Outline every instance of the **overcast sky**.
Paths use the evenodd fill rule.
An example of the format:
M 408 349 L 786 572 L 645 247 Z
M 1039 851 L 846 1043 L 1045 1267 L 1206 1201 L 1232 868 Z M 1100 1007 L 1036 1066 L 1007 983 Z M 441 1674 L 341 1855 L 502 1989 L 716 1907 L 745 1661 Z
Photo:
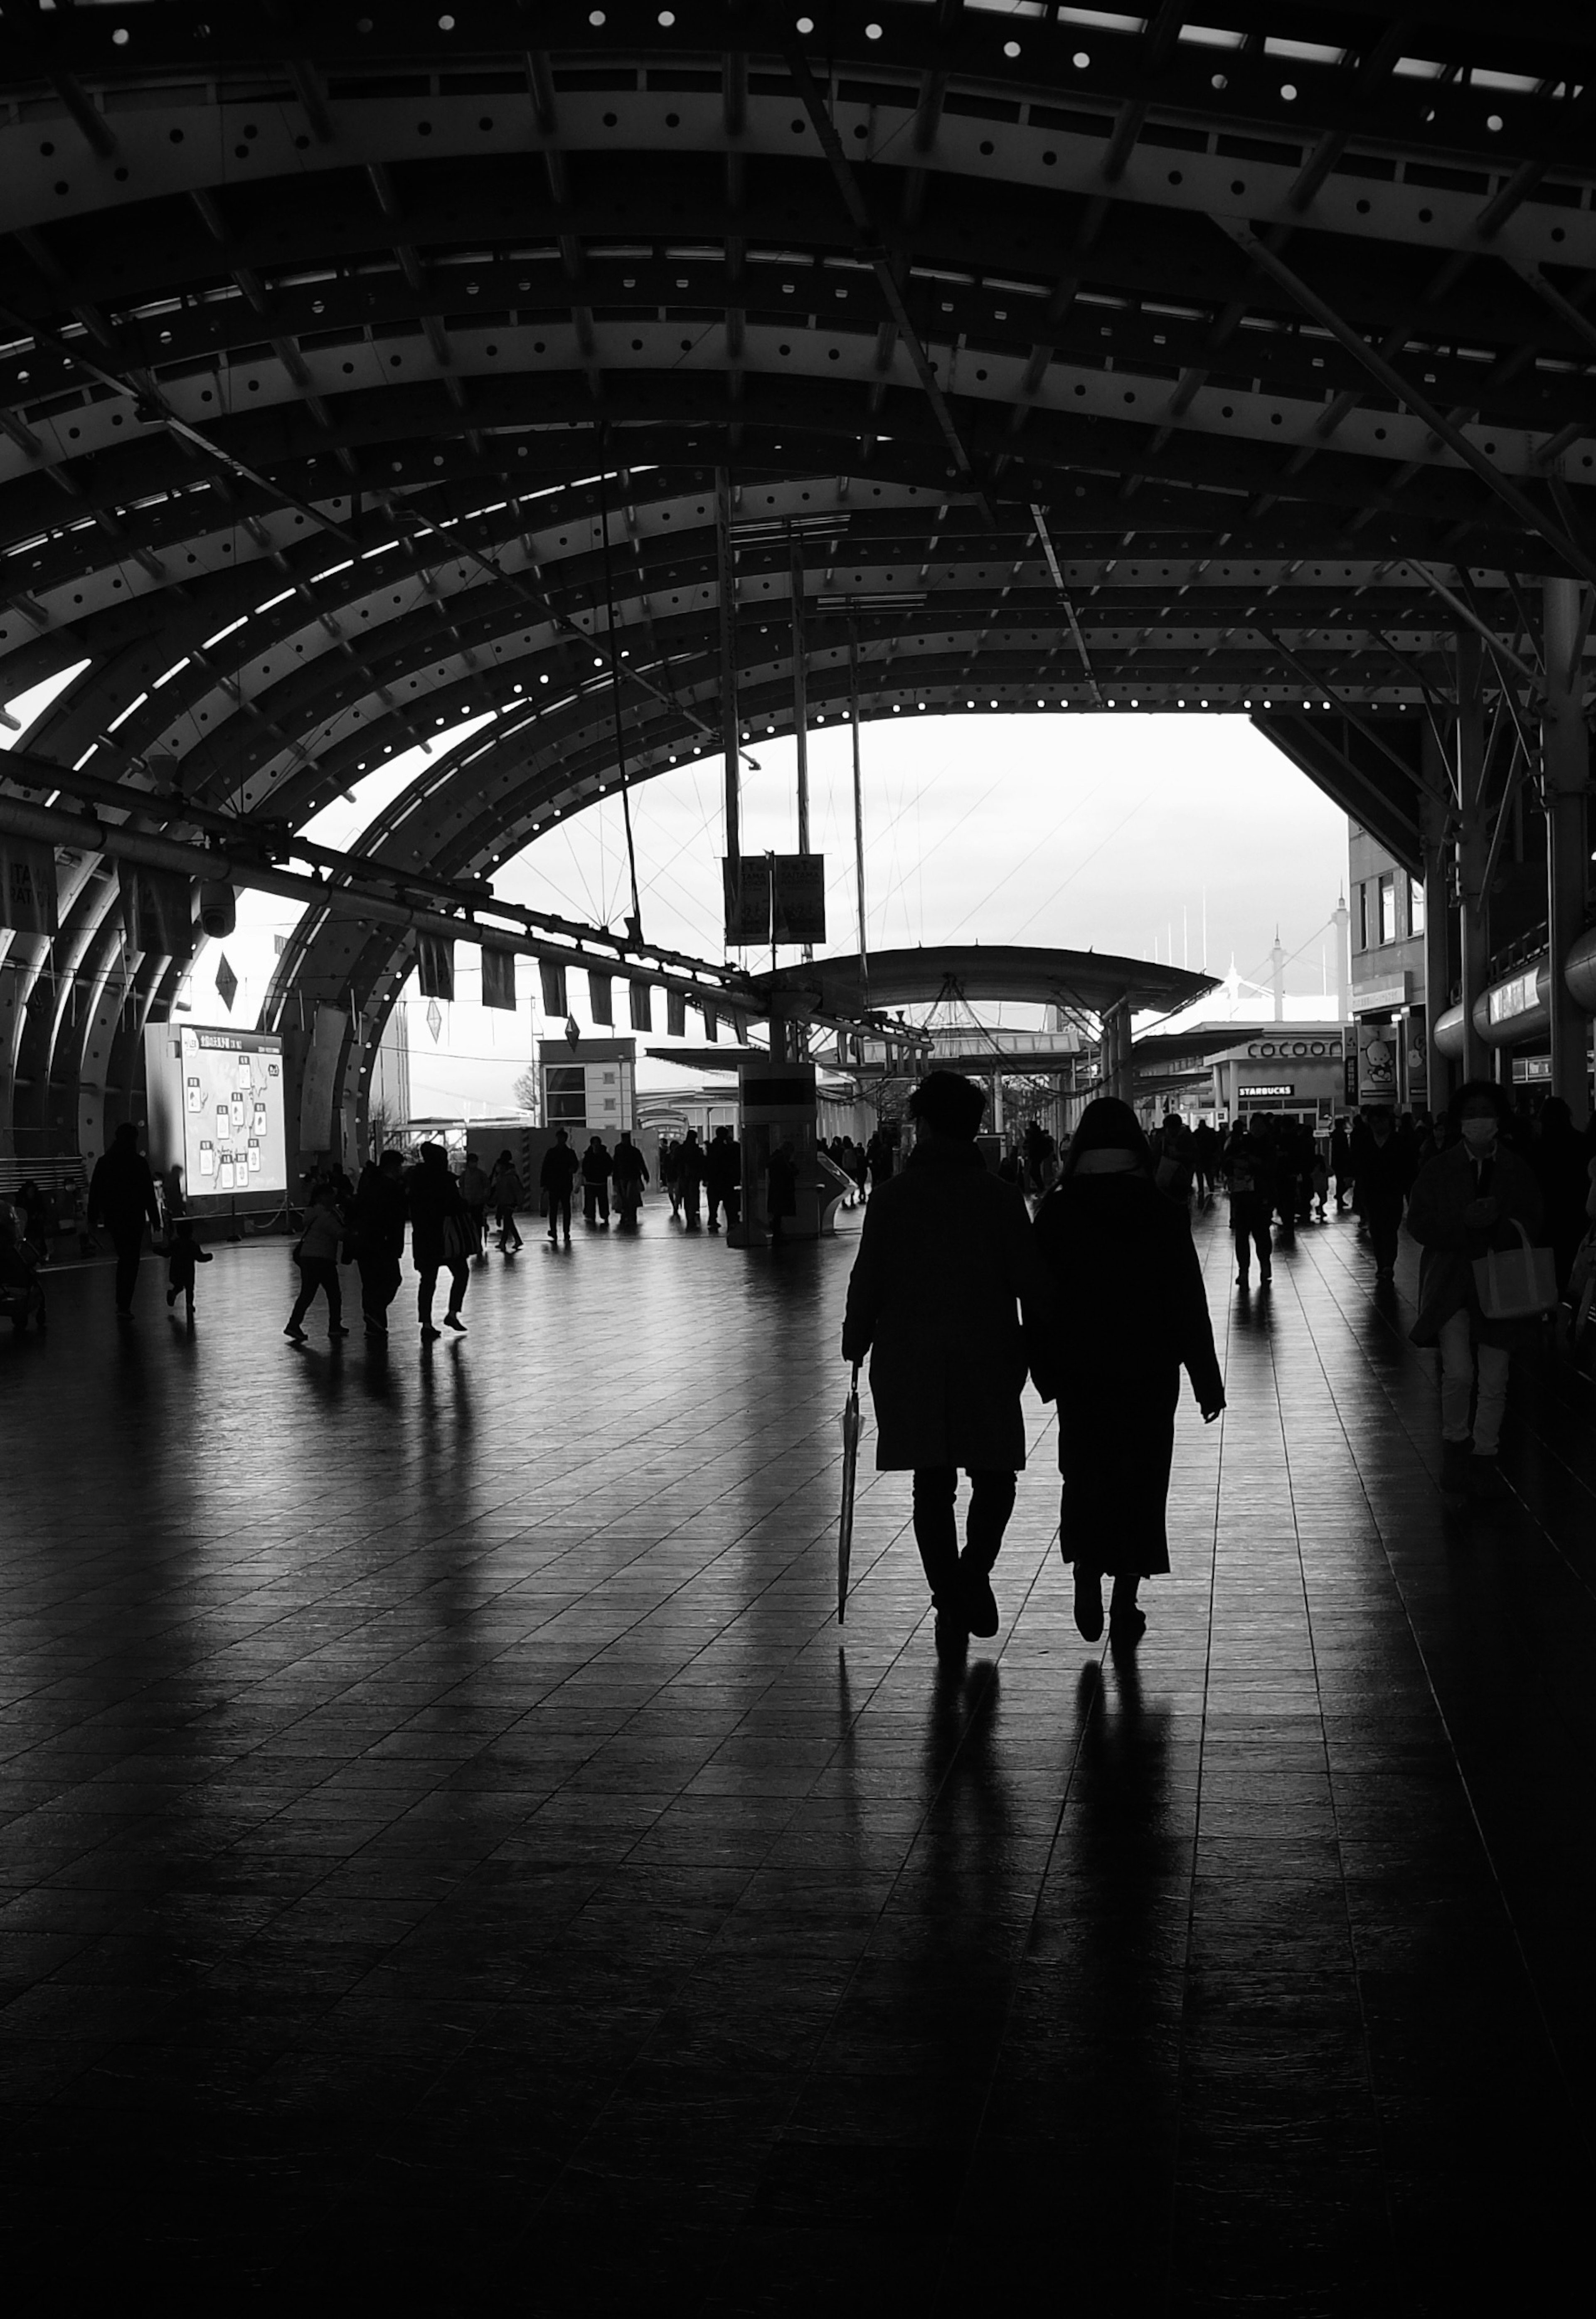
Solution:
M 1329 921 L 1347 876 L 1347 821 L 1241 716 L 1097 714 L 892 717 L 863 727 L 868 933 L 871 949 L 977 941 L 1102 950 L 1165 959 L 1265 981 L 1277 924 L 1288 954 L 1287 990 L 1304 997 L 1335 983 Z M 645 934 L 694 955 L 718 956 L 721 764 L 705 757 L 638 786 L 631 803 Z M 419 1114 L 502 1112 L 532 1051 L 535 976 L 528 961 L 518 968 L 524 1004 L 513 1018 L 477 1006 L 477 952 L 458 949 L 456 999 L 434 1042 L 422 1001 L 410 997 L 413 1109 Z M 498 891 L 527 904 L 619 927 L 630 903 L 621 805 L 614 799 L 546 836 L 496 875 Z M 812 844 L 828 857 L 828 951 L 856 951 L 851 750 L 846 727 L 829 726 L 811 736 Z M 253 1022 L 264 998 L 278 934 L 293 926 L 293 907 L 270 896 L 241 897 L 239 934 L 195 961 L 192 1020 L 229 1020 L 213 987 L 221 948 L 240 981 L 231 1020 Z M 745 849 L 791 850 L 797 842 L 793 743 L 755 740 L 744 797 Z M 317 817 L 312 832 L 330 844 L 348 844 L 425 761 L 414 751 Z M 572 976 L 573 1009 L 586 1028 L 586 978 Z M 662 1065 L 648 1076 L 655 1085 L 681 1083 Z

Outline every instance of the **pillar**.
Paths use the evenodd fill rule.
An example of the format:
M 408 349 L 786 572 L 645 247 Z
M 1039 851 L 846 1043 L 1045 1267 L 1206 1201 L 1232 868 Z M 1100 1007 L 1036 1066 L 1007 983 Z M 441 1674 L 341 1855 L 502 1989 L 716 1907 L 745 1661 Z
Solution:
M 1564 977 L 1564 961 L 1585 925 L 1590 849 L 1586 802 L 1590 774 L 1589 746 L 1581 705 L 1581 587 L 1573 579 L 1548 578 L 1543 582 L 1543 644 L 1546 691 L 1540 734 L 1547 835 L 1547 918 L 1549 933 L 1549 990 L 1552 1091 L 1568 1103 L 1576 1128 L 1583 1128 L 1589 1114 L 1589 1018 L 1576 1004 Z
M 1457 846 L 1460 922 L 1461 990 L 1464 1021 L 1464 1076 L 1470 1079 L 1492 1077 L 1491 1052 L 1474 1022 L 1474 1007 L 1489 985 L 1489 898 L 1483 885 L 1490 844 L 1490 827 L 1483 798 L 1484 720 L 1481 695 L 1483 645 L 1470 634 L 1456 639 L 1458 706 L 1453 735 L 1455 783 L 1459 818 Z
M 1426 791 L 1420 796 L 1420 813 L 1425 907 L 1424 960 L 1428 1107 L 1438 1115 L 1450 1098 L 1453 1060 L 1439 1050 L 1435 1040 L 1435 1025 L 1450 1003 L 1452 943 L 1452 915 L 1448 885 L 1451 847 L 1447 829 L 1448 817 L 1441 802 Z M 1423 737 L 1429 753 L 1432 737 L 1427 726 Z M 1440 752 L 1435 748 L 1432 757 L 1438 769 Z

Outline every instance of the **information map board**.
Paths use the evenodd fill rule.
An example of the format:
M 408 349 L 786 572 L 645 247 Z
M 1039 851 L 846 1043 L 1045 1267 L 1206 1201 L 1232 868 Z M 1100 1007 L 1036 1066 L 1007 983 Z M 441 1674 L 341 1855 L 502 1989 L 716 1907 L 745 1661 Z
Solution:
M 167 1024 L 146 1031 L 150 1163 L 159 1172 L 181 1165 L 187 1202 L 203 1212 L 203 1203 L 248 1199 L 248 1195 L 282 1196 L 287 1189 L 282 1040 L 274 1034 Z

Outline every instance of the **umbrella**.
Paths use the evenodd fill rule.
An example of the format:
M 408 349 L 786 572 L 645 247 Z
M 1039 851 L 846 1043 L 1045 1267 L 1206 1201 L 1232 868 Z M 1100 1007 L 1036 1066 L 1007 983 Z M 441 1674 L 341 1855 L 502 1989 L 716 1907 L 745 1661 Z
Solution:
M 837 1615 L 840 1625 L 844 1620 L 849 1574 L 861 1421 L 858 1384 L 860 1364 L 854 1363 L 851 1385 L 842 1416 L 843 1456 L 843 1484 L 838 1541 L 838 1589 Z

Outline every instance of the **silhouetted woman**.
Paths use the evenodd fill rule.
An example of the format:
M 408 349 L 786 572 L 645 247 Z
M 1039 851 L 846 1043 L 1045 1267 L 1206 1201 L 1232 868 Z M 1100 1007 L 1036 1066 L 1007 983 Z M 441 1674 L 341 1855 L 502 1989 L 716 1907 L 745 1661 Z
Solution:
M 999 1620 L 989 1581 L 1015 1494 L 1015 1473 L 1024 1463 L 1025 1436 L 1021 1398 L 1031 1344 L 1041 1345 L 1040 1278 L 1030 1222 L 1020 1190 L 989 1172 L 974 1141 L 986 1104 L 981 1088 L 958 1074 L 938 1070 L 919 1082 L 908 1106 L 920 1129 L 906 1168 L 875 1183 L 848 1292 L 842 1353 L 855 1364 L 870 1355 L 870 1383 L 878 1425 L 877 1469 L 914 1471 L 914 1531 L 936 1611 L 938 1652 L 961 1655 L 970 1635 L 993 1636 Z M 959 1467 L 966 1468 L 972 1484 L 963 1557 L 959 1553 L 955 1503 Z
M 1061 1494 L 1060 1546 L 1064 1562 L 1074 1565 L 1074 1605 L 1077 1628 L 1090 1641 L 1103 1633 L 1102 1577 L 1112 1575 L 1111 1638 L 1124 1644 L 1138 1641 L 1147 1623 L 1136 1599 L 1140 1579 L 1169 1570 L 1166 1514 L 1181 1370 L 1186 1369 L 1206 1422 L 1226 1406 L 1202 1277 L 1186 1210 L 1159 1191 L 1151 1177 L 1150 1148 L 1130 1107 L 1111 1097 L 1088 1105 L 1071 1143 L 1059 1185 L 1037 1212 L 1035 1236 L 1053 1296 L 1053 1338 L 1038 1378 L 1048 1398 L 1057 1394 Z

